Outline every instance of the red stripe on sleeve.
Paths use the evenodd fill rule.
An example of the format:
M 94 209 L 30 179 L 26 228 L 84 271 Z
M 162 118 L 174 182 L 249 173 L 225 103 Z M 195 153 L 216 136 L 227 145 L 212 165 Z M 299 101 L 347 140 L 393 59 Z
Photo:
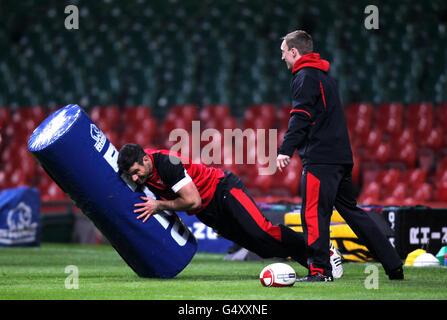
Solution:
M 323 101 L 324 105 L 325 109 L 326 108 L 326 104 L 324 91 L 321 81 L 320 82 L 320 88 Z
M 301 112 L 306 113 L 309 117 L 310 119 L 311 117 L 310 113 L 305 110 L 299 109 L 293 109 L 290 111 L 290 115 L 291 114 L 295 112 Z

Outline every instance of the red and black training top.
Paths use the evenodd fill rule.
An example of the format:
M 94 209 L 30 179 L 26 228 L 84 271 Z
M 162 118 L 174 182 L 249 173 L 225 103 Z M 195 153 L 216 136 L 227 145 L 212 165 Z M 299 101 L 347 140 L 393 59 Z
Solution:
M 330 66 L 329 62 L 321 59 L 319 53 L 311 53 L 301 57 L 294 65 L 292 70 L 293 76 L 291 83 L 291 90 L 292 108 L 288 128 L 278 152 L 291 157 L 297 148 L 303 164 L 353 164 L 352 154 L 345 117 L 335 80 L 327 74 Z
M 144 149 L 145 153 L 151 158 L 153 165 L 153 171 L 152 175 L 147 183 L 148 188 L 156 195 L 165 200 L 172 200 L 178 197 L 177 193 L 183 186 L 192 181 L 196 186 L 202 199 L 202 206 L 198 210 L 187 212 L 189 214 L 195 214 L 206 208 L 212 199 L 216 190 L 219 179 L 225 176 L 224 172 L 220 169 L 206 166 L 202 164 L 192 163 L 191 159 L 186 158 L 181 156 L 177 153 L 166 150 Z

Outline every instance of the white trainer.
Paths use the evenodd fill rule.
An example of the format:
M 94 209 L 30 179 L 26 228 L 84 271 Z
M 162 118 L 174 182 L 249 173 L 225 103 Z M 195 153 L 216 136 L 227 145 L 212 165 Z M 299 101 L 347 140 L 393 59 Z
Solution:
M 330 240 L 330 261 L 332 268 L 332 274 L 334 279 L 338 279 L 342 277 L 344 270 L 343 271 L 342 261 L 342 257 L 339 251 L 334 246 Z

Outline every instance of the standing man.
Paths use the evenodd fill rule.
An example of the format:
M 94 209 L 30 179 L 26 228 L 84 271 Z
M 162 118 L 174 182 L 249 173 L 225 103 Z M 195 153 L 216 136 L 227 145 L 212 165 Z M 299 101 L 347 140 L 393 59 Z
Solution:
M 144 149 L 138 144 L 126 144 L 121 148 L 118 158 L 118 165 L 120 174 L 125 174 L 139 186 L 147 186 L 160 200 L 142 197 L 143 202 L 135 204 L 137 219 L 141 219 L 143 223 L 153 214 L 161 210 L 185 211 L 189 214 L 195 214 L 200 221 L 216 230 L 217 233 L 264 258 L 278 257 L 285 258 L 290 257 L 307 268 L 305 252 L 305 244 L 302 233 L 298 233 L 283 225 L 272 225 L 261 213 L 239 178 L 231 172 L 195 163 L 167 150 Z M 334 247 L 331 262 L 341 278 L 343 272 L 340 256 Z
M 403 279 L 402 263 L 397 253 L 388 240 L 368 214 L 357 206 L 351 175 L 353 159 L 347 127 L 336 83 L 327 73 L 330 66 L 329 62 L 321 59 L 319 54 L 313 52 L 313 39 L 305 31 L 297 30 L 286 35 L 281 43 L 282 58 L 292 73 L 291 90 L 292 108 L 288 128 L 278 152 L 277 167 L 280 171 L 288 165 L 296 148 L 303 163 L 303 173 L 301 182 L 302 198 L 301 218 L 307 249 L 309 272 L 308 276 L 297 280 L 302 282 L 333 281 L 328 247 L 330 220 L 334 206 L 359 238 L 380 261 L 390 279 Z

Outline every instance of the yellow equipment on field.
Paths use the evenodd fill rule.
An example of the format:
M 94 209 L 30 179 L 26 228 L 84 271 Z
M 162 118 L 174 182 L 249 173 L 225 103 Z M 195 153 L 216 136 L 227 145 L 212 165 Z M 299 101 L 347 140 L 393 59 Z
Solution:
M 342 254 L 345 261 L 366 262 L 374 261 L 374 259 L 369 251 L 361 242 L 356 235 L 338 212 L 337 210 L 334 210 L 331 217 L 330 234 L 330 238 L 334 245 L 340 252 Z M 293 212 L 289 213 L 285 213 L 284 220 L 285 225 L 291 227 L 294 231 L 303 232 L 300 212 Z

